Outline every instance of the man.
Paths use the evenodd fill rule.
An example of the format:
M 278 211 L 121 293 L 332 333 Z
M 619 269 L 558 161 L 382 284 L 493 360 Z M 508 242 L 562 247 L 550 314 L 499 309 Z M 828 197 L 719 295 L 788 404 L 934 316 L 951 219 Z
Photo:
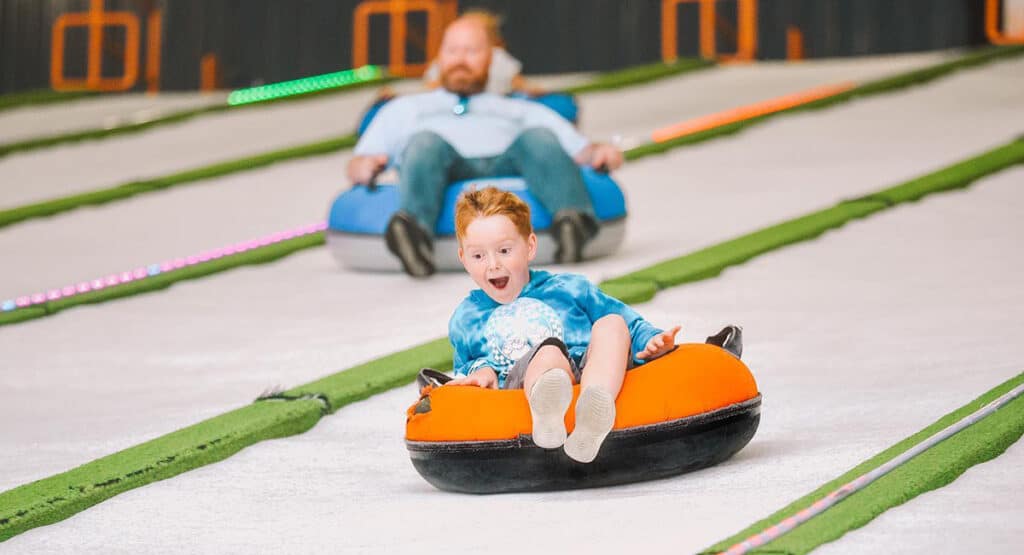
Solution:
M 438 57 L 442 87 L 432 92 L 400 97 L 384 106 L 359 140 L 346 170 L 353 183 L 367 184 L 389 164 L 398 166 L 400 209 L 390 221 L 385 234 L 388 249 L 399 258 L 405 271 L 415 277 L 427 277 L 434 272 L 432 233 L 441 210 L 445 188 L 452 181 L 499 175 L 523 175 L 533 196 L 553 215 L 551 231 L 558 245 L 556 260 L 561 263 L 580 261 L 583 245 L 596 234 L 596 218 L 577 163 L 613 171 L 622 164 L 622 154 L 613 146 L 590 142 L 558 115 L 540 104 L 484 93 L 492 49 L 486 28 L 477 18 L 458 18 L 446 30 Z

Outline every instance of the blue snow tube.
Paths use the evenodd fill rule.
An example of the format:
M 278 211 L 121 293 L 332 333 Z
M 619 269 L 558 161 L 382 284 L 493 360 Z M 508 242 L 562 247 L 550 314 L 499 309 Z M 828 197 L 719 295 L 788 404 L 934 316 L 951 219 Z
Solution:
M 329 212 L 327 242 L 334 256 L 343 266 L 355 269 L 399 271 L 401 267 L 397 259 L 388 252 L 383 239 L 388 221 L 399 208 L 398 186 L 394 183 L 379 183 L 374 187 L 356 186 L 341 193 L 335 200 Z M 513 192 L 530 206 L 533 227 L 538 237 L 537 264 L 553 263 L 556 246 L 549 232 L 552 216 L 532 195 L 521 177 L 488 177 L 454 182 L 447 188 L 441 214 L 435 227 L 435 265 L 440 270 L 456 270 L 462 268 L 458 260 L 454 226 L 454 207 L 459 194 L 469 187 L 481 188 L 492 186 Z M 584 248 L 583 257 L 587 259 L 608 255 L 619 247 L 624 237 L 626 212 L 625 200 L 621 189 L 609 175 L 584 166 L 581 173 L 591 198 L 599 224 L 599 232 Z
M 578 107 L 574 96 L 567 93 L 550 93 L 535 98 L 522 93 L 512 93 L 508 97 L 535 101 L 553 110 L 571 123 L 576 124 L 578 120 Z M 381 108 L 392 99 L 379 99 L 370 106 L 361 118 L 357 131 L 357 135 L 361 136 L 365 131 Z

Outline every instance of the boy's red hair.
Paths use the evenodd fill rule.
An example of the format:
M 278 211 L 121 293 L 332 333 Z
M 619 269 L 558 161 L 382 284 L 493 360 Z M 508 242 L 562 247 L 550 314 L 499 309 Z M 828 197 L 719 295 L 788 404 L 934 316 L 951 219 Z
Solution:
M 469 224 L 477 218 L 486 217 L 494 215 L 504 215 L 510 219 L 524 239 L 528 239 L 533 232 L 529 206 L 513 193 L 493 187 L 489 187 L 479 190 L 470 190 L 462 194 L 456 204 L 455 211 L 455 228 L 457 240 L 461 243 Z

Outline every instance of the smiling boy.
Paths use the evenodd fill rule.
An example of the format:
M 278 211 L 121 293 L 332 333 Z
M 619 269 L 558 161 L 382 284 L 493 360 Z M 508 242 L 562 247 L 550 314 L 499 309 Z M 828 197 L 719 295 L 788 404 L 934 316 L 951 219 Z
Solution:
M 575 274 L 554 274 L 528 267 L 536 255 L 537 239 L 531 228 L 529 207 L 512 193 L 493 188 L 466 192 L 457 203 L 455 218 L 460 260 L 479 289 L 473 291 L 457 308 L 449 322 L 449 336 L 454 348 L 454 371 L 457 378 L 449 384 L 511 389 L 521 388 L 526 392 L 532 419 L 534 444 L 547 449 L 563 447 L 567 455 L 578 462 L 592 462 L 615 421 L 615 402 L 628 369 L 672 350 L 678 326 L 665 332 L 651 325 L 629 306 L 605 294 L 583 276 Z M 582 390 L 576 405 L 576 426 L 568 438 L 563 419 L 573 399 L 572 384 L 578 381 Z

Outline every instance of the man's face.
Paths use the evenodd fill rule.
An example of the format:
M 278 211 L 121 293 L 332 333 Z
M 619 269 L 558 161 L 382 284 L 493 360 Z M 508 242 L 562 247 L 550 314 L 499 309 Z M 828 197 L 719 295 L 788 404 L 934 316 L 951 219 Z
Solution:
M 491 46 L 485 30 L 482 26 L 471 21 L 462 20 L 454 23 L 446 30 L 438 57 L 442 87 L 449 91 L 461 95 L 475 94 L 484 91 L 488 78 L 488 71 L 491 58 Z

